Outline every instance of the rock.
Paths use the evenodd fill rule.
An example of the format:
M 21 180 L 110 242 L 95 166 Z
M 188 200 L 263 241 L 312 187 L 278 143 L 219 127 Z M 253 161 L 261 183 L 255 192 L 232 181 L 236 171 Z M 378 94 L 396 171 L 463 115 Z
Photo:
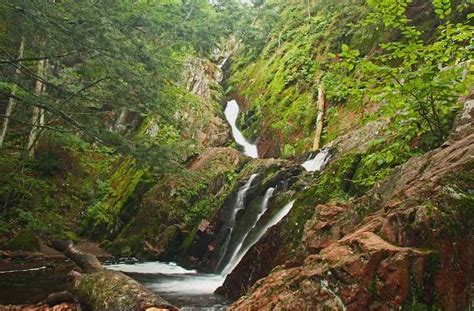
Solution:
M 280 155 L 280 150 L 281 148 L 280 143 L 280 139 L 273 136 L 270 131 L 266 130 L 259 135 L 255 143 L 257 146 L 259 158 L 278 158 Z
M 302 240 L 302 249 L 307 255 L 312 254 L 316 254 L 320 251 L 341 238 L 344 231 L 342 225 L 338 222 L 338 218 L 344 213 L 347 212 L 347 207 L 344 207 L 332 205 L 318 205 L 315 209 L 315 213 L 312 219 L 305 226 L 305 234 Z
M 196 57 L 188 60 L 184 65 L 183 80 L 186 81 L 186 89 L 199 98 L 199 103 L 203 106 L 199 109 L 191 108 L 181 113 L 183 119 L 191 125 L 189 129 L 193 131 L 190 135 L 198 141 L 202 146 L 209 147 L 213 147 L 224 146 L 228 141 L 230 137 L 230 129 L 227 123 L 220 114 L 215 113 L 217 107 L 222 99 L 222 89 L 219 83 L 222 81 L 223 77 L 222 69 L 217 65 L 208 60 Z
M 442 147 L 410 160 L 394 170 L 390 176 L 375 186 L 365 195 L 347 205 L 316 205 L 312 219 L 306 223 L 299 254 L 305 258 L 302 264 L 298 264 L 298 260 L 276 268 L 266 277 L 258 281 L 249 289 L 248 293 L 232 305 L 231 310 L 343 310 L 380 310 L 424 308 L 432 307 L 447 310 L 464 310 L 468 308 L 470 287 L 474 280 L 474 196 L 474 133 L 466 136 L 458 136 Z M 278 260 L 269 261 L 261 257 L 270 258 L 280 251 L 281 245 L 278 229 L 274 228 L 271 235 L 265 236 L 258 249 L 262 254 L 258 260 L 268 266 L 260 271 L 270 269 Z M 249 258 L 245 258 L 247 267 L 252 266 Z M 234 292 L 240 284 L 236 283 L 231 286 Z M 269 248 L 262 247 L 264 241 Z
M 347 134 L 340 136 L 326 145 L 324 146 L 327 148 L 333 149 L 333 148 L 337 149 L 339 154 L 345 154 L 349 152 L 363 153 L 367 151 L 370 141 L 376 138 L 381 138 L 383 131 L 387 126 L 389 124 L 389 120 L 385 119 L 381 119 L 379 120 L 370 122 L 360 128 L 356 130 L 350 131 Z
M 453 128 L 453 130 L 448 138 L 450 140 L 456 140 L 474 133 L 474 99 L 466 101 L 463 108 L 462 112 L 458 116 L 455 121 Z
M 233 189 L 231 194 L 227 197 L 220 208 L 214 215 L 209 224 L 203 223 L 202 229 L 207 228 L 206 230 L 198 230 L 192 242 L 186 252 L 186 258 L 192 257 L 198 259 L 193 263 L 198 264 L 197 267 L 205 271 L 216 272 L 217 266 L 221 260 L 222 252 L 230 231 L 230 221 L 237 195 L 240 189 L 247 181 L 252 173 L 258 173 L 257 177 L 253 180 L 252 185 L 247 192 L 245 198 L 245 209 L 239 212 L 236 216 L 236 224 L 233 232 L 232 239 L 227 242 L 231 248 L 236 242 L 235 237 L 239 235 L 240 230 L 244 230 L 248 224 L 252 222 L 253 218 L 260 210 L 261 201 L 266 191 L 270 187 L 276 187 L 284 192 L 295 181 L 292 177 L 301 173 L 302 169 L 298 166 L 293 166 L 288 162 L 283 160 L 267 159 L 257 159 L 250 162 L 246 165 L 241 174 L 237 178 L 238 181 Z M 197 162 L 191 166 L 194 167 L 199 163 Z M 223 258 L 224 262 L 229 258 Z

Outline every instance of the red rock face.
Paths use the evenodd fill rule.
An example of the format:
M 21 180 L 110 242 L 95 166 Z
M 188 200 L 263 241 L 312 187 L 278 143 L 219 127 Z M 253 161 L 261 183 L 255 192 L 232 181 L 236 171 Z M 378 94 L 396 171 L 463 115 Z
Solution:
M 270 134 L 268 131 L 263 131 L 265 132 L 261 133 L 256 142 L 259 157 L 262 158 L 278 158 L 280 155 L 280 146 L 279 139 Z
M 289 262 L 274 269 L 270 275 L 256 282 L 247 295 L 242 297 L 232 306 L 233 310 L 395 310 L 401 308 L 420 308 L 431 306 L 445 310 L 467 310 L 471 298 L 469 292 L 474 280 L 474 208 L 472 199 L 474 168 L 474 134 L 468 134 L 420 157 L 414 158 L 395 170 L 391 176 L 376 186 L 363 197 L 347 205 L 319 205 L 315 207 L 314 217 L 306 224 L 299 252 L 305 258 L 303 263 Z M 266 258 L 276 253 L 269 243 Z M 276 231 L 272 239 L 278 242 L 278 235 Z

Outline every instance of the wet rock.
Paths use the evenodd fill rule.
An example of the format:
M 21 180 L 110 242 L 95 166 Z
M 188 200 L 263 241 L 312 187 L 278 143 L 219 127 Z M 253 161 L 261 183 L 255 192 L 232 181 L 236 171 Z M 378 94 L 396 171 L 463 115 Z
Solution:
M 378 184 L 364 196 L 346 205 L 316 205 L 312 219 L 306 224 L 299 254 L 305 258 L 302 264 L 298 265 L 298 259 L 282 266 L 284 257 L 270 261 L 261 258 L 270 258 L 281 252 L 281 235 L 275 227 L 252 254 L 263 252 L 259 260 L 268 265 L 264 270 L 277 263 L 281 265 L 266 277 L 256 282 L 251 289 L 231 307 L 235 310 L 324 310 L 328 309 L 341 310 L 388 310 L 402 308 L 424 308 L 433 307 L 449 310 L 463 310 L 468 308 L 470 284 L 474 281 L 474 228 L 474 144 L 474 133 L 452 141 L 448 144 L 419 157 L 413 158 L 398 168 L 386 179 Z M 240 284 L 235 282 L 231 287 L 235 292 Z M 250 258 L 244 258 L 245 264 L 251 267 Z
M 449 140 L 454 140 L 459 139 L 466 136 L 474 133 L 474 99 L 466 100 L 462 111 L 456 119 L 455 124 L 454 122 L 453 130 L 449 137 Z
M 237 242 L 237 237 L 251 225 L 254 218 L 259 212 L 261 201 L 267 189 L 271 187 L 276 188 L 275 193 L 286 191 L 296 180 L 292 177 L 299 175 L 302 169 L 298 166 L 293 166 L 288 162 L 283 160 L 267 159 L 257 159 L 248 163 L 237 178 L 238 180 L 230 196 L 228 196 L 219 210 L 210 221 L 205 223 L 209 228 L 205 230 L 198 230 L 193 240 L 191 245 L 186 252 L 186 257 L 194 259 L 195 266 L 205 271 L 216 272 L 219 263 L 227 262 L 228 258 L 222 258 L 225 247 L 233 248 Z M 257 174 L 246 194 L 244 201 L 245 208 L 237 213 L 235 220 L 236 224 L 232 233 L 232 239 L 225 243 L 231 233 L 229 223 L 234 206 L 237 199 L 237 195 L 242 186 L 248 181 L 252 173 Z

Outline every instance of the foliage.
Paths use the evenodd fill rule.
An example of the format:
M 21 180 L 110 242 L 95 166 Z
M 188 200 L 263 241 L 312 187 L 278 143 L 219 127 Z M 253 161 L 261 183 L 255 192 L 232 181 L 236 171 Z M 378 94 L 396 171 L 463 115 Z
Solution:
M 71 232 L 76 230 L 78 221 L 82 212 L 92 201 L 95 195 L 96 181 L 106 177 L 106 173 L 110 168 L 113 157 L 101 148 L 92 146 L 76 140 L 75 135 L 53 132 L 52 135 L 45 136 L 45 140 L 38 148 L 37 158 L 22 165 L 21 159 L 14 157 L 7 153 L 0 153 L 0 169 L 2 173 L 0 177 L 0 206 L 2 206 L 0 221 L 0 241 L 13 233 L 27 231 L 41 238 L 49 239 L 56 237 L 64 237 L 64 233 L 71 236 Z
M 392 27 L 403 35 L 403 39 L 380 45 L 381 51 L 371 57 L 365 57 L 355 50 L 344 44 L 340 53 L 329 55 L 334 59 L 339 59 L 331 65 L 325 80 L 328 86 L 328 94 L 330 99 L 348 98 L 363 105 L 368 102 L 383 102 L 383 114 L 392 115 L 403 141 L 409 136 L 413 137 L 428 134 L 425 138 L 433 140 L 432 146 L 441 144 L 449 132 L 455 113 L 458 109 L 457 98 L 466 92 L 471 79 L 468 74 L 473 45 L 472 33 L 474 29 L 468 22 L 454 24 L 445 19 L 451 11 L 449 1 L 434 1 L 434 7 L 440 21 L 435 37 L 428 41 L 423 39 L 424 33 L 412 24 L 406 16 L 407 5 L 412 1 L 367 1 L 373 10 L 363 22 L 376 25 L 382 21 L 384 27 Z
M 234 25 L 228 13 L 239 14 L 240 1 L 223 0 L 211 4 L 208 0 L 164 1 L 129 0 L 89 2 L 68 0 L 62 1 L 21 0 L 17 1 L 0 0 L 0 95 L 2 99 L 14 98 L 17 104 L 11 116 L 5 144 L 1 151 L 0 202 L 3 212 L 0 219 L 0 238 L 13 236 L 20 230 L 26 229 L 44 238 L 59 236 L 74 236 L 79 223 L 89 230 L 88 234 L 114 229 L 122 212 L 137 202 L 130 202 L 137 196 L 141 196 L 142 184 L 150 185 L 149 177 L 161 173 L 177 173 L 181 164 L 197 150 L 193 135 L 198 126 L 184 117 L 188 109 L 200 111 L 208 108 L 187 91 L 181 80 L 183 72 L 182 64 L 189 58 L 208 57 L 221 42 L 222 37 L 230 34 Z M 45 122 L 39 129 L 40 136 L 34 158 L 28 158 L 25 147 L 29 131 L 36 126 L 31 122 L 31 111 L 34 106 L 45 110 Z M 47 63 L 44 74 L 38 73 L 38 63 L 44 59 Z M 39 80 L 45 85 L 39 96 L 34 89 Z M 22 59 L 17 59 L 21 42 L 26 43 Z M 208 119 L 202 118 L 201 122 L 207 124 Z
M 109 1 L 92 3 L 77 1 L 14 1 L 2 0 L 0 19 L 2 38 L 0 42 L 1 66 L 0 92 L 7 94 L 14 90 L 18 106 L 14 121 L 31 127 L 29 111 L 34 105 L 46 110 L 46 119 L 51 123 L 41 131 L 56 130 L 57 125 L 79 133 L 82 138 L 110 146 L 125 154 L 141 153 L 139 158 L 148 153 L 167 159 L 159 166 L 164 166 L 175 159 L 173 151 L 174 141 L 160 140 L 152 142 L 136 141 L 131 134 L 145 117 L 153 116 L 165 127 L 183 127 L 178 113 L 186 103 L 181 100 L 181 90 L 176 86 L 181 76 L 181 63 L 193 51 L 206 56 L 216 47 L 221 37 L 229 32 L 229 21 L 224 19 L 227 12 L 225 8 L 218 10 L 205 0 L 193 1 Z M 138 120 L 126 125 L 126 130 L 120 130 L 120 119 L 124 112 Z M 45 75 L 37 76 L 37 62 L 42 59 L 48 61 Z M 34 85 L 38 79 L 45 84 L 46 91 L 40 96 L 34 93 Z M 24 40 L 26 49 L 22 60 L 17 60 L 19 42 Z

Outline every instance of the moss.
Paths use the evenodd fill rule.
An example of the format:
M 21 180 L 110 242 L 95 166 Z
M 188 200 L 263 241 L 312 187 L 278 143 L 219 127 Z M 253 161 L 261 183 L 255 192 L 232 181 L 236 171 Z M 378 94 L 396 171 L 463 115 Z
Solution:
M 65 237 L 70 240 L 76 242 L 80 239 L 79 238 L 78 236 L 75 232 L 69 231 L 65 231 L 64 233 L 64 237 Z
M 283 6 L 280 13 L 281 22 L 276 22 L 263 50 L 257 56 L 253 52 L 253 46 L 247 51 L 243 51 L 233 60 L 230 77 L 227 82 L 236 93 L 244 98 L 247 111 L 243 114 L 240 123 L 246 137 L 256 138 L 261 132 L 277 141 L 283 155 L 291 155 L 294 148 L 296 154 L 307 150 L 311 147 L 316 119 L 316 101 L 319 78 L 327 66 L 329 52 L 338 53 L 342 43 L 352 45 L 363 52 L 371 50 L 374 45 L 382 39 L 378 32 L 366 27 L 354 27 L 367 13 L 366 1 L 358 0 L 347 0 L 331 3 L 321 1 L 313 5 L 314 14 L 309 21 L 301 17 L 306 15 L 307 6 Z M 361 111 L 360 105 L 337 105 L 337 101 L 329 100 L 333 110 L 338 110 L 338 116 L 328 113 L 323 142 L 327 143 L 359 122 L 359 118 L 353 117 Z
M 179 228 L 175 225 L 171 225 L 173 226 L 168 226 L 163 233 L 162 237 L 160 241 L 161 246 L 165 253 L 170 254 L 175 254 L 178 252 L 180 244 L 181 244 L 181 232 Z
M 132 210 L 126 218 L 127 208 L 123 208 L 119 215 L 119 223 L 124 223 L 124 227 L 119 227 L 116 235 L 106 235 L 111 241 L 108 249 L 114 254 L 122 254 L 126 251 L 131 251 L 133 255 L 145 259 L 165 258 L 169 260 L 173 258 L 175 254 L 186 249 L 190 244 L 199 224 L 202 219 L 211 219 L 222 205 L 225 199 L 233 189 L 238 179 L 238 174 L 246 161 L 242 161 L 238 154 L 223 148 L 208 158 L 198 170 L 179 175 L 175 174 L 168 174 L 164 175 L 136 199 L 132 200 L 139 192 L 140 185 L 129 198 Z
M 114 228 L 119 220 L 120 215 L 122 214 L 127 204 L 133 196 L 139 184 L 144 176 L 144 170 L 137 168 L 135 160 L 131 158 L 126 158 L 121 160 L 111 177 L 104 197 L 102 198 L 88 209 L 82 227 L 83 233 L 95 238 L 102 239 L 112 232 L 114 232 Z
M 41 243 L 39 239 L 33 232 L 25 230 L 24 230 L 19 233 L 12 239 L 8 242 L 7 248 L 11 250 L 17 251 L 21 250 L 22 251 L 36 251 L 40 249 L 41 247 Z

